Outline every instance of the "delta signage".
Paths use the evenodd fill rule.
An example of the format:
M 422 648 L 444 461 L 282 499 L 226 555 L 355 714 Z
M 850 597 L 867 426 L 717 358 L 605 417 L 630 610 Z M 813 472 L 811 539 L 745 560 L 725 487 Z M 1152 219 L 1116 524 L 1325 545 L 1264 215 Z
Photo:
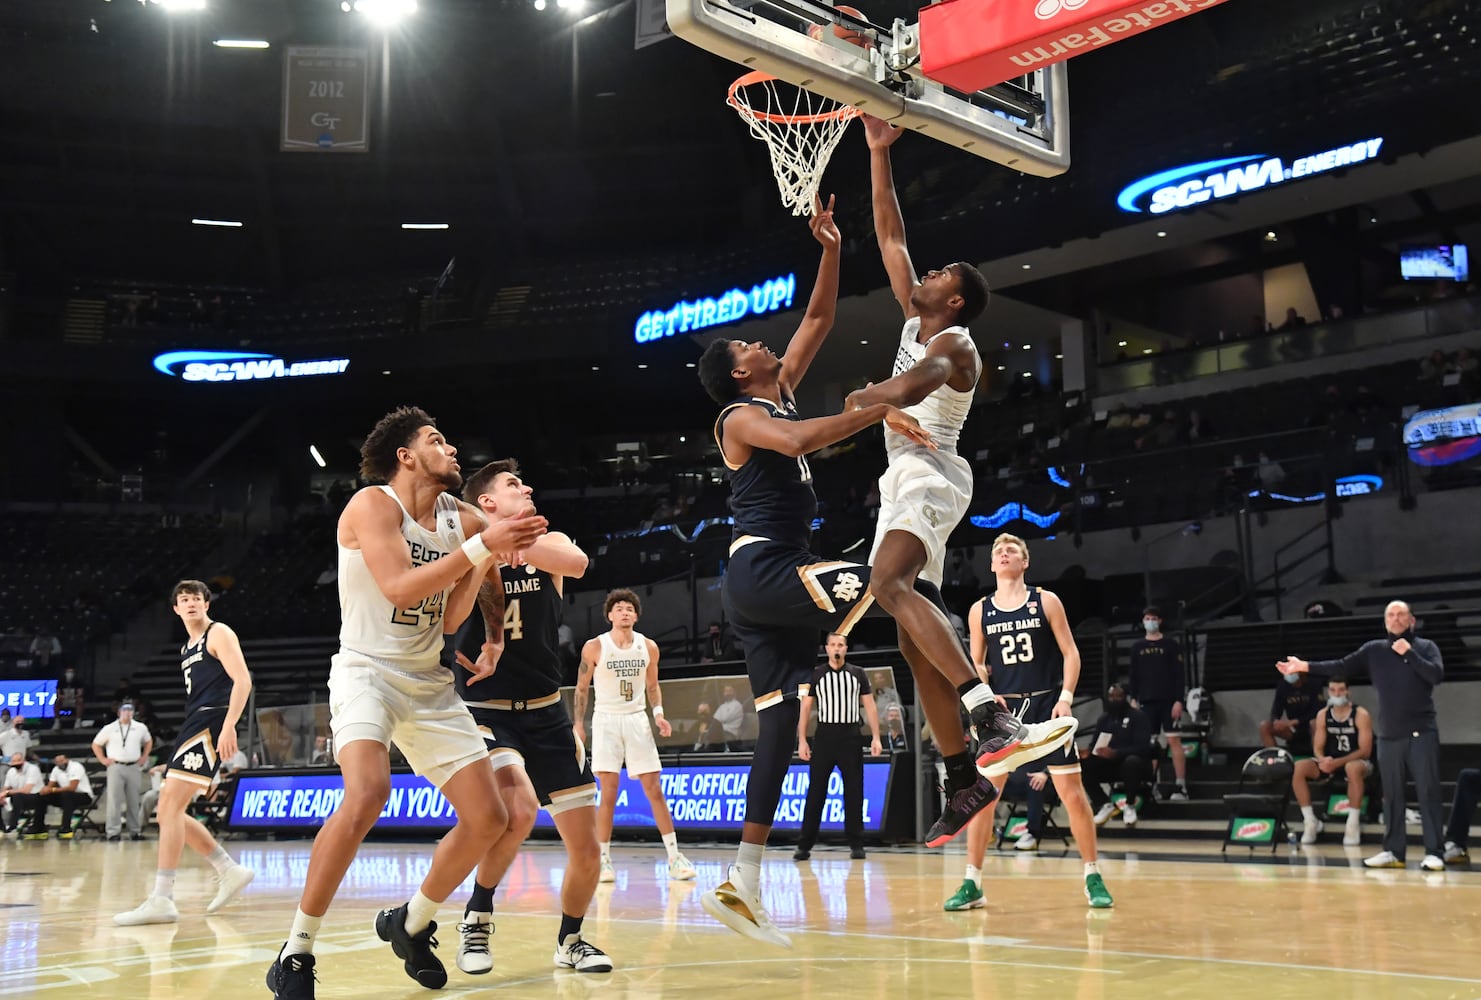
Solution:
M 318 828 L 339 806 L 345 793 L 341 774 L 327 771 L 291 772 L 254 771 L 243 774 L 236 785 L 229 825 L 234 829 Z M 694 765 L 667 766 L 659 779 L 675 823 L 683 830 L 740 831 L 744 821 L 749 765 Z M 392 773 L 390 795 L 376 823 L 376 829 L 446 830 L 456 822 L 456 812 L 438 790 L 416 774 Z M 641 782 L 621 773 L 614 819 L 616 828 L 650 830 L 657 828 Z M 809 784 L 808 765 L 793 765 L 788 772 L 774 822 L 777 830 L 799 831 Z M 886 759 L 864 763 L 864 829 L 877 832 L 883 828 L 890 764 Z M 830 777 L 821 826 L 824 831 L 843 831 L 842 777 L 835 771 Z M 554 828 L 550 815 L 542 809 L 535 824 L 539 828 Z
M 1264 189 L 1336 169 L 1361 164 L 1377 157 L 1384 141 L 1380 138 L 1371 138 L 1296 158 L 1290 162 L 1263 154 L 1252 154 L 1185 165 L 1151 175 L 1128 185 L 1118 195 L 1117 204 L 1124 212 L 1161 214 Z
M 2 680 L 0 684 L 0 706 L 10 711 L 13 716 L 36 718 L 53 718 L 58 682 L 54 680 Z
M 749 317 L 785 310 L 791 307 L 796 291 L 796 274 L 787 274 L 753 286 L 748 292 L 736 287 L 718 296 L 680 302 L 664 310 L 647 311 L 638 317 L 634 330 L 635 343 L 645 344 L 683 333 L 690 333 L 710 327 L 738 322 Z
M 345 373 L 350 362 L 347 358 L 324 359 L 289 362 L 278 356 L 260 353 L 209 351 L 175 351 L 158 355 L 153 360 L 153 367 L 163 374 L 190 382 L 225 382 L 260 381 L 311 376 L 341 375 Z

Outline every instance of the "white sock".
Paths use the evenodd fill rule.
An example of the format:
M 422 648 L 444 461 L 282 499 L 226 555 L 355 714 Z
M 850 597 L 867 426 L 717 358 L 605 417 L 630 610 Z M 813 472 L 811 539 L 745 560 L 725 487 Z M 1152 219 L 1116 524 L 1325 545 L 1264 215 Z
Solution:
M 218 875 L 223 874 L 234 866 L 235 862 L 219 843 L 212 853 L 206 856 L 205 860 L 211 865 Z
M 303 954 L 312 953 L 315 939 L 323 918 L 308 915 L 298 908 L 288 939 L 281 954 Z
M 982 883 L 982 875 L 980 867 L 969 864 L 966 867 L 965 879 L 975 884 L 980 888 Z
M 1306 805 L 1300 807 L 1303 816 L 1303 820 L 1308 824 L 1315 824 L 1317 820 L 1315 814 L 1313 805 Z
M 1084 875 L 1087 877 L 1091 875 L 1100 874 L 1100 870 L 1096 861 L 1091 861 L 1084 864 Z
M 1361 816 L 1359 811 L 1355 808 L 1348 813 L 1345 822 L 1348 827 L 1358 827 L 1360 824 Z
M 764 845 L 744 843 L 739 844 L 735 865 L 737 874 L 741 879 L 746 890 L 759 894 L 759 880 L 760 868 L 764 853 Z
M 172 899 L 176 878 L 176 870 L 162 870 L 157 870 L 155 884 L 152 895 L 158 896 L 168 899 Z
M 430 924 L 438 909 L 440 904 L 427 897 L 419 890 L 408 902 L 404 926 L 409 934 L 414 935 L 420 932 Z
M 984 704 L 993 700 L 991 688 L 985 684 L 977 684 L 966 693 L 960 696 L 961 702 L 969 712 L 980 705 Z
M 677 836 L 675 831 L 662 835 L 662 841 L 664 845 L 670 862 L 677 860 L 678 856 Z
M 610 841 L 606 842 L 602 842 L 599 844 L 600 850 L 600 855 L 603 860 L 610 861 Z

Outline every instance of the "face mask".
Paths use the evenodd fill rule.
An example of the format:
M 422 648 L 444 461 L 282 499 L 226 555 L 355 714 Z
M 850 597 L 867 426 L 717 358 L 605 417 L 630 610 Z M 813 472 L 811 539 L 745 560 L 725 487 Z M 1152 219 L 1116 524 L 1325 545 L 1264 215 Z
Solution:
M 1299 674 L 1295 673 L 1283 675 L 1284 682 L 1294 685 L 1299 682 Z
M 1145 618 L 1142 622 L 1145 631 L 1149 633 L 1160 631 L 1160 621 L 1152 618 Z
M 1349 698 L 1346 696 L 1329 696 L 1327 703 L 1329 707 L 1341 707 L 1349 704 Z
M 1108 709 L 1111 714 L 1121 715 L 1125 713 L 1127 706 L 1125 699 L 1108 699 Z

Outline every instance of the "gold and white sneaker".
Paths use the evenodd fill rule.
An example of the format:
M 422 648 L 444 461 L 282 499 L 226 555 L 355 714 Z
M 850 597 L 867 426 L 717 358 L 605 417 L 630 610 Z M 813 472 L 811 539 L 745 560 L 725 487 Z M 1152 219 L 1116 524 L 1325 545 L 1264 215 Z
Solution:
M 728 880 L 701 895 L 701 903 L 706 912 L 732 930 L 753 939 L 786 948 L 792 948 L 791 940 L 774 925 L 758 896 L 746 888 L 738 877 L 735 867 L 731 866 Z
M 1045 722 L 1025 725 L 1024 737 L 1005 758 L 978 769 L 981 773 L 989 778 L 1012 773 L 1023 765 L 1039 759 L 1073 743 L 1078 727 L 1078 720 L 1073 716 L 1063 716 Z

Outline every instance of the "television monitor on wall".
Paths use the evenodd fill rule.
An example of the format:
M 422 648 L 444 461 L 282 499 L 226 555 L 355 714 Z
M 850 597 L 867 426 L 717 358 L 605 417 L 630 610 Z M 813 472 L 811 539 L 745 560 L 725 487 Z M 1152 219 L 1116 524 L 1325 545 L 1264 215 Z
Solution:
M 1401 276 L 1407 280 L 1423 280 L 1446 279 L 1465 281 L 1469 279 L 1468 252 L 1464 244 L 1402 247 L 1400 251 Z

